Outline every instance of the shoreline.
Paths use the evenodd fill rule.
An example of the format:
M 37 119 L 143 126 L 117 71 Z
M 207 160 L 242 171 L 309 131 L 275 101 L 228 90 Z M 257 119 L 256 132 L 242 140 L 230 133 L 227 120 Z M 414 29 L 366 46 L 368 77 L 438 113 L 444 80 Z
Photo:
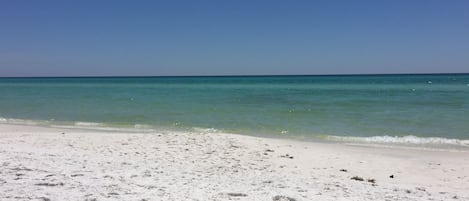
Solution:
M 235 134 L 159 131 L 148 133 L 103 131 L 6 124 L 0 123 L 0 191 L 0 200 L 190 200 L 272 200 L 276 196 L 284 196 L 300 200 L 448 200 L 469 200 L 469 160 L 467 151 L 405 149 L 397 147 L 383 147 L 365 146 L 342 143 L 326 143 L 239 135 Z
M 383 147 L 411 149 L 461 151 L 469 151 L 469 139 L 463 139 L 427 136 L 425 137 L 411 135 L 401 136 L 391 136 L 387 135 L 377 136 L 345 136 L 327 135 L 327 134 L 307 136 L 294 134 L 280 133 L 282 134 L 250 133 L 237 133 L 211 128 L 195 127 L 185 128 L 169 127 L 171 126 L 162 127 L 144 124 L 121 124 L 123 125 L 108 123 L 73 121 L 69 122 L 65 121 L 43 120 L 33 120 L 9 118 L 4 118 L 0 117 L 0 125 L 30 126 L 57 129 L 66 129 L 90 131 L 103 132 L 128 133 L 155 133 L 159 132 L 194 133 L 210 133 L 236 135 L 264 138 L 300 141 L 306 141 L 314 143 L 336 143 L 363 146 L 368 146 Z

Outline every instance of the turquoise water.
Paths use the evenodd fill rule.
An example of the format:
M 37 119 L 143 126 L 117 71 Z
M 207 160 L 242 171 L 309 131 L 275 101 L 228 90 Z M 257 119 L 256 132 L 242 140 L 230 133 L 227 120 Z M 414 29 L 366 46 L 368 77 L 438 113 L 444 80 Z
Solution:
M 456 74 L 452 75 L 382 75 L 338 76 L 271 76 L 249 77 L 139 77 L 105 78 L 0 78 L 0 118 L 7 122 L 24 120 L 55 124 L 82 125 L 104 125 L 112 127 L 182 129 L 210 128 L 225 132 L 259 135 L 295 137 L 308 137 L 346 136 L 350 137 L 395 136 L 413 136 L 426 138 L 431 137 L 465 140 L 469 139 L 469 74 Z

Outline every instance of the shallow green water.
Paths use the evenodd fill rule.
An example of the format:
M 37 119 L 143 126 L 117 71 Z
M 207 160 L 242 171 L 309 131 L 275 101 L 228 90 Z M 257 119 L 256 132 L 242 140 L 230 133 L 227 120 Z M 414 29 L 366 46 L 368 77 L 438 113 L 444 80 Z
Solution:
M 301 137 L 322 136 L 351 136 L 360 137 L 383 136 L 402 136 L 435 137 L 451 139 L 469 139 L 469 74 L 457 75 L 384 75 L 342 76 L 277 76 L 247 77 L 162 77 L 96 78 L 0 78 L 0 117 L 5 121 L 18 120 L 45 120 L 49 123 L 80 125 L 103 125 L 118 127 L 173 128 L 178 129 L 211 128 L 226 132 L 261 135 Z

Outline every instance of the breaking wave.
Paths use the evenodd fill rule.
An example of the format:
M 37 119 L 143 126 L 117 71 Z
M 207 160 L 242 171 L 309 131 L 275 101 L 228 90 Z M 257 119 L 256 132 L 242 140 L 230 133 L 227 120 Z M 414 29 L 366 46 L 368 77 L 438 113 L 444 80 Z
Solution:
M 146 132 L 155 131 L 154 127 L 150 125 L 140 124 L 129 125 L 115 124 L 110 124 L 94 122 L 84 122 L 80 121 L 74 122 L 70 122 L 50 120 L 28 120 L 22 119 L 6 118 L 0 117 L 0 123 L 21 125 L 40 126 L 52 127 L 57 128 L 65 128 L 74 129 L 72 128 L 85 129 L 99 130 L 110 131 L 119 131 L 140 132 L 138 131 Z
M 193 127 L 192 130 L 196 132 L 205 133 L 217 133 L 221 132 L 220 130 L 213 128 L 205 128 L 197 127 Z
M 327 136 L 326 139 L 336 141 L 354 142 L 377 143 L 390 143 L 394 144 L 425 145 L 452 145 L 465 146 L 469 146 L 469 140 L 452 139 L 437 137 L 419 137 L 410 135 L 408 136 L 379 136 L 365 137 L 343 136 Z
M 330 141 L 343 142 L 363 143 L 386 144 L 416 145 L 425 146 L 458 146 L 469 147 L 469 139 L 453 139 L 441 137 L 420 137 L 411 135 L 405 136 L 376 136 L 368 137 L 346 136 L 322 135 L 318 138 Z M 50 120 L 31 120 L 8 118 L 0 117 L 0 123 L 37 126 L 43 126 L 61 128 L 70 128 L 91 129 L 95 130 L 118 131 L 141 132 L 152 132 L 162 130 L 171 130 L 176 128 L 174 127 L 163 127 L 145 124 L 115 124 L 91 122 L 81 122 L 83 121 L 71 122 L 57 121 L 52 119 Z M 188 131 L 203 133 L 224 133 L 228 131 L 213 128 L 191 127 Z M 237 132 L 228 132 L 232 134 Z M 291 137 L 295 137 L 293 134 Z
M 86 127 L 99 127 L 104 125 L 102 123 L 90 122 L 75 122 L 74 124 L 75 126 Z

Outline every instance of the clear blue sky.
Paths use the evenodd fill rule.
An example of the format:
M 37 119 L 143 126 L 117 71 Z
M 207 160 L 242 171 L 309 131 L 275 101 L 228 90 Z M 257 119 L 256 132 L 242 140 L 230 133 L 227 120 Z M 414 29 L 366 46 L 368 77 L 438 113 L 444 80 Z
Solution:
M 334 1 L 330 0 L 316 1 L 254 1 L 112 1 L 96 0 L 64 1 L 0 1 L 0 76 L 105 76 L 134 75 L 236 75 L 259 74 L 340 74 L 363 73 L 469 73 L 469 1 L 465 0 L 412 0 Z

